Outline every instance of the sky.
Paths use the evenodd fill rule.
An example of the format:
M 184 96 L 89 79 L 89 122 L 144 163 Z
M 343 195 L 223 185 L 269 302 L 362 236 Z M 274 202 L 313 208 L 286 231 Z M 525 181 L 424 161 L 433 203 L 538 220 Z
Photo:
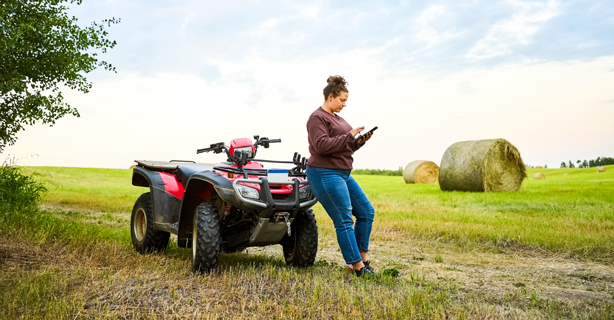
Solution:
M 217 142 L 229 144 L 232 139 L 256 135 L 282 139 L 282 143 L 258 151 L 258 158 L 291 160 L 294 152 L 309 156 L 305 121 L 324 101 L 322 90 L 329 75 L 343 75 L 350 85 L 347 106 L 339 115 L 353 126 L 379 127 L 369 142 L 354 155 L 354 168 L 396 169 L 416 160 L 429 160 L 439 164 L 446 149 L 457 141 L 504 138 L 518 148 L 526 165 L 558 168 L 561 162 L 614 156 L 614 4 L 611 0 L 571 1 L 296 1 L 178 1 L 84 0 L 80 6 L 72 6 L 69 13 L 77 17 L 81 25 L 114 17 L 122 22 L 107 28 L 109 38 L 117 41 L 117 46 L 99 57 L 116 67 L 116 73 L 99 69 L 85 76 L 94 84 L 90 93 L 63 90 L 66 102 L 79 110 L 81 117 L 66 116 L 53 126 L 33 125 L 20 132 L 15 146 L 7 147 L 1 156 L 29 166 L 62 166 L 115 168 L 129 168 L 135 159 L 162 160 L 181 159 L 199 162 L 225 161 L 222 155 L 196 154 L 196 150 Z

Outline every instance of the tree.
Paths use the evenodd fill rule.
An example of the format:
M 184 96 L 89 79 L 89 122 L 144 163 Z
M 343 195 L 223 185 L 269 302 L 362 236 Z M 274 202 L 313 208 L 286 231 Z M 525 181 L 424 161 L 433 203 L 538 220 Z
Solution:
M 582 167 L 585 168 L 589 168 L 589 165 L 587 160 L 584 160 L 582 164 Z
M 563 161 L 560 166 L 560 168 L 567 168 L 567 166 L 565 162 Z
M 568 168 L 575 168 L 575 167 L 571 160 L 569 160 Z
M 77 25 L 77 18 L 68 16 L 66 12 L 68 8 L 64 3 L 81 4 L 81 0 L 3 0 L 0 4 L 0 115 L 0 152 L 16 142 L 16 135 L 27 125 L 32 125 L 38 122 L 53 125 L 55 121 L 67 115 L 79 116 L 78 111 L 63 101 L 61 86 L 87 93 L 92 85 L 82 73 L 88 73 L 100 67 L 110 71 L 115 71 L 114 67 L 107 62 L 98 60 L 96 50 L 104 53 L 117 43 L 106 38 L 108 32 L 103 29 L 121 21 L 115 18 L 104 20 L 100 23 L 93 22 L 89 27 L 82 28 Z

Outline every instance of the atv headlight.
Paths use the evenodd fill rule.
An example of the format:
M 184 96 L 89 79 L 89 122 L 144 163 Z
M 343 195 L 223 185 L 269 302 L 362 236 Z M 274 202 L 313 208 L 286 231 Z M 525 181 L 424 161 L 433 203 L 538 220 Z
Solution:
M 252 147 L 250 146 L 246 147 L 236 148 L 234 150 L 235 155 L 239 153 L 237 152 L 242 152 L 248 155 L 246 156 L 248 157 L 252 157 Z
M 299 189 L 299 198 L 302 199 L 306 199 L 311 197 L 311 193 L 310 188 L 309 186 L 306 186 Z
M 260 197 L 259 193 L 256 189 L 249 187 L 243 185 L 237 184 L 237 188 L 243 197 L 248 198 L 255 199 L 259 199 Z

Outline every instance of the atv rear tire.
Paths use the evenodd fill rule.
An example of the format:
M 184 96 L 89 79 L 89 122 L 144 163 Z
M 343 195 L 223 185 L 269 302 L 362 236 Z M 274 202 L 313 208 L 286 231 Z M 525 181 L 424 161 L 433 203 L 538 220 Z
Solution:
M 137 252 L 144 254 L 163 251 L 165 250 L 169 242 L 170 233 L 154 229 L 154 222 L 151 193 L 143 193 L 136 201 L 131 216 L 131 235 L 133 245 Z
M 311 209 L 307 209 L 309 210 L 297 212 L 296 216 L 291 226 L 291 237 L 285 236 L 282 240 L 283 251 L 286 263 L 288 265 L 296 267 L 308 267 L 313 266 L 317 252 L 318 240 L 318 232 L 316 219 Z
M 221 250 L 221 225 L 219 216 L 215 206 L 208 203 L 201 203 L 195 208 L 192 238 L 192 266 L 193 272 L 203 273 L 207 273 L 217 268 L 219 255 Z

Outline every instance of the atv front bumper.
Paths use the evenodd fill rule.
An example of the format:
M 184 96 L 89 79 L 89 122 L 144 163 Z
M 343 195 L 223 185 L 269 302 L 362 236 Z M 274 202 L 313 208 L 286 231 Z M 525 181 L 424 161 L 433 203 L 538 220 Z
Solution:
M 308 199 L 300 199 L 300 194 L 299 189 L 301 185 L 308 184 L 308 181 L 300 181 L 296 178 L 291 181 L 283 182 L 275 182 L 274 184 L 278 184 L 293 185 L 293 190 L 287 200 L 274 200 L 271 193 L 268 180 L 264 178 L 256 179 L 244 179 L 240 178 L 233 181 L 232 185 L 236 202 L 239 204 L 238 207 L 245 207 L 254 210 L 261 211 L 260 217 L 269 218 L 275 212 L 290 212 L 293 218 L 297 211 L 306 209 L 314 205 L 318 200 L 311 194 Z M 260 199 L 252 199 L 244 197 L 238 187 L 238 183 L 249 183 L 260 184 Z M 235 201 L 228 201 L 232 203 Z

